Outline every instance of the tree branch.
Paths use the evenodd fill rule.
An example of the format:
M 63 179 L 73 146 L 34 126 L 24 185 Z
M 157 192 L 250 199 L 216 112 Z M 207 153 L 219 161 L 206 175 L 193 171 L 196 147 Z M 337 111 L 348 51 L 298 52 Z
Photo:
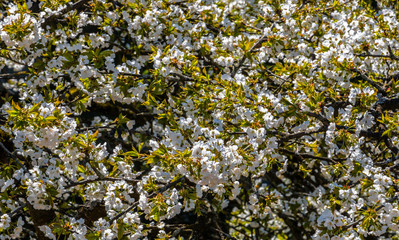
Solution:
M 155 192 L 148 196 L 148 198 L 151 198 L 157 195 L 158 194 L 165 192 L 168 189 L 176 185 L 181 182 L 185 181 L 186 178 L 183 176 L 174 181 L 173 181 L 161 188 L 156 192 Z M 136 200 L 129 208 L 110 219 L 108 223 L 111 225 L 114 221 L 118 219 L 130 211 L 138 205 L 139 201 L 140 200 Z
M 58 14 L 50 15 L 52 16 L 47 17 L 41 25 L 42 28 L 46 28 L 46 26 L 47 26 L 55 22 L 56 22 L 56 20 L 60 18 L 64 15 L 70 11 L 80 9 L 78 8 L 84 7 L 82 6 L 90 1 L 91 0 L 81 0 L 73 4 L 69 5 L 65 8 L 61 10 Z
M 238 71 L 242 66 L 247 58 L 245 55 L 247 53 L 244 53 L 244 55 L 240 60 L 237 66 L 235 67 L 234 68 L 232 72 L 231 77 L 234 78 Z M 253 52 L 257 47 L 261 47 L 259 46 L 267 39 L 267 35 L 263 35 L 260 39 L 258 39 L 256 43 L 253 45 L 249 51 L 249 53 Z
M 178 77 L 180 80 L 190 82 L 195 82 L 195 80 L 191 77 L 178 73 L 170 73 L 169 75 L 176 77 Z
M 365 218 L 363 217 L 356 221 L 345 226 L 342 226 L 342 229 L 345 230 L 346 230 L 357 225 L 358 224 Z M 389 199 L 386 203 L 391 203 L 397 199 L 398 198 L 395 194 L 395 196 Z M 375 209 L 376 212 L 380 210 L 385 207 L 385 204 L 383 204 L 381 205 Z M 366 205 L 365 207 L 362 207 L 366 209 L 367 209 Z
M 327 130 L 327 127 L 325 126 L 323 126 L 319 128 L 319 129 L 311 131 L 306 131 L 290 134 L 284 135 L 279 141 L 279 142 L 283 142 L 287 141 L 291 139 L 294 139 L 302 137 L 302 136 L 311 135 L 311 134 L 323 132 Z
M 308 158 L 322 160 L 330 162 L 337 163 L 339 161 L 344 161 L 347 159 L 335 159 L 324 157 L 316 156 L 311 154 L 305 153 L 300 153 L 288 150 L 283 148 L 280 148 L 278 149 L 284 153 L 291 155 L 297 156 L 302 159 L 304 158 Z
M 372 80 L 362 72 L 360 70 L 356 69 L 352 69 L 352 71 L 359 74 L 362 79 L 372 85 L 372 86 L 378 90 L 378 92 L 383 94 L 384 95 L 388 94 L 387 93 L 378 83 Z
M 26 172 L 28 172 L 28 170 L 21 162 L 16 155 L 15 155 L 8 150 L 3 144 L 3 143 L 0 142 L 0 146 L 9 156 L 13 158 L 22 169 Z
M 139 182 L 139 180 L 133 179 L 120 178 L 106 177 L 102 177 L 104 178 L 100 178 L 85 180 L 76 182 L 70 181 L 72 182 L 64 187 L 67 188 L 68 188 L 80 185 L 88 184 L 90 183 L 102 181 L 109 181 L 113 182 L 118 181 L 125 181 L 129 183 L 135 183 Z
M 23 72 L 8 73 L 0 74 L 0 79 L 12 79 L 21 77 L 25 77 L 29 75 L 29 74 L 25 72 L 27 71 L 21 71 Z
M 323 125 L 328 127 L 330 123 L 330 121 L 326 118 L 319 114 L 311 112 L 306 112 L 307 115 L 314 117 L 323 123 Z

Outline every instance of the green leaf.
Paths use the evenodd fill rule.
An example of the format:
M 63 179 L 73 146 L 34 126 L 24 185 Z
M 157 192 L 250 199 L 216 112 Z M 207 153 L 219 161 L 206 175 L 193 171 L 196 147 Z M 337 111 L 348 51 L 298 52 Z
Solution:
M 124 235 L 124 224 L 122 223 L 120 223 L 116 226 L 118 226 L 118 231 L 117 236 L 118 234 L 118 240 L 122 239 Z
M 144 142 L 143 142 L 139 144 L 138 149 L 139 154 L 140 153 L 142 148 L 144 144 Z
M 383 132 L 382 137 L 385 136 L 391 137 L 392 135 L 392 133 L 394 129 L 392 128 L 391 128 L 387 129 L 387 130 Z
M 78 165 L 78 171 L 82 173 L 85 173 L 86 171 L 85 167 L 81 166 L 83 165 Z
M 106 57 L 109 56 L 114 52 L 111 50 L 106 50 L 102 51 L 99 55 L 102 57 Z
M 127 156 L 138 157 L 139 155 L 139 153 L 135 150 L 131 151 L 129 151 L 122 154 L 122 155 Z
M 47 121 L 53 121 L 59 119 L 57 117 L 53 116 L 49 116 L 44 119 Z

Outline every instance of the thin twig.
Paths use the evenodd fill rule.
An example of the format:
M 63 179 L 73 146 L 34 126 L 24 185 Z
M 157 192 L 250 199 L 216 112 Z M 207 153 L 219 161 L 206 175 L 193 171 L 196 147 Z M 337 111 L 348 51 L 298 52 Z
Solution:
M 11 79 L 16 78 L 29 76 L 28 75 L 25 71 L 21 71 L 23 72 L 10 73 L 0 74 L 0 79 Z
M 103 177 L 105 178 L 100 178 L 84 180 L 83 181 L 73 182 L 65 186 L 65 188 L 69 188 L 75 186 L 87 184 L 100 181 L 109 181 L 113 182 L 118 181 L 125 181 L 131 183 L 135 183 L 139 182 L 139 180 L 133 179 L 118 178 L 108 177 Z
M 195 80 L 191 77 L 178 73 L 170 73 L 169 75 L 176 77 L 178 77 L 180 80 L 187 81 L 195 82 Z
M 300 157 L 301 158 L 308 158 L 322 160 L 330 162 L 337 163 L 337 161 L 344 161 L 347 159 L 334 159 L 325 157 L 317 156 L 311 154 L 305 153 L 300 153 L 291 151 L 283 148 L 279 148 L 279 150 L 287 154 L 288 154 Z

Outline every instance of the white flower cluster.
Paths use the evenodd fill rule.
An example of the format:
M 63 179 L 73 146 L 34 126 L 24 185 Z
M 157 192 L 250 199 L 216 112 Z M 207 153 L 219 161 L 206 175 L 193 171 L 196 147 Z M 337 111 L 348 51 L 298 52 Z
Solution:
M 297 0 L 245 1 L 240 0 L 206 1 L 130 1 L 33 1 L 22 4 L 0 4 L 0 90 L 1 98 L 0 132 L 0 196 L 0 239 L 37 238 L 57 239 L 63 237 L 74 239 L 187 239 L 197 235 L 202 239 L 232 238 L 243 239 L 289 239 L 299 237 L 306 239 L 392 239 L 399 230 L 398 181 L 399 60 L 398 23 L 396 6 L 386 1 L 301 1 Z

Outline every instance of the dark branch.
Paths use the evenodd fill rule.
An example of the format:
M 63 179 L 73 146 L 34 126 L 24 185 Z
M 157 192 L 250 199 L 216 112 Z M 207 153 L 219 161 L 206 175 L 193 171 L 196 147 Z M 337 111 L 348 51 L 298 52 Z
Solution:
M 234 78 L 238 71 L 242 66 L 247 58 L 245 54 L 247 53 L 244 53 L 244 55 L 240 60 L 237 66 L 235 67 L 234 68 L 232 72 L 231 77 Z M 263 42 L 267 39 L 267 35 L 263 35 L 251 48 L 249 51 L 250 53 L 254 51 L 256 48 L 260 47 Z
M 73 4 L 69 5 L 65 8 L 63 9 L 57 14 L 52 15 L 46 18 L 42 24 L 41 27 L 44 28 L 49 25 L 54 23 L 58 19 L 70 11 L 79 9 L 83 7 L 84 5 L 85 4 L 89 2 L 91 0 L 81 0 Z
M 358 73 L 363 80 L 367 82 L 371 85 L 379 91 L 377 92 L 384 94 L 382 95 L 386 95 L 387 93 L 383 88 L 382 86 L 381 86 L 376 82 L 372 80 L 365 74 L 359 70 L 357 69 L 352 69 L 353 72 Z
M 286 149 L 280 148 L 278 149 L 281 151 L 287 154 L 296 156 L 302 159 L 307 158 L 316 159 L 331 162 L 336 163 L 338 161 L 344 161 L 347 159 L 335 159 L 324 157 L 316 156 L 311 154 L 305 153 L 300 153 L 291 151 Z
M 183 176 L 174 181 L 173 181 L 161 188 L 156 192 L 152 193 L 148 198 L 151 198 L 166 191 L 168 189 L 178 184 L 178 183 L 183 182 L 186 178 Z M 112 224 L 113 222 L 121 217 L 133 209 L 138 205 L 139 201 L 137 199 L 129 208 L 122 212 L 117 215 L 109 220 L 109 224 Z
M 109 181 L 113 182 L 118 181 L 125 181 L 129 183 L 136 183 L 140 180 L 131 179 L 119 178 L 107 177 L 103 177 L 105 178 L 99 178 L 86 180 L 75 182 L 73 182 L 65 186 L 65 188 L 68 188 L 80 185 L 83 185 L 95 182 L 104 181 Z
M 15 155 L 8 150 L 3 144 L 3 143 L 0 142 L 0 146 L 9 156 L 13 158 L 22 169 L 26 172 L 28 172 L 27 168 L 23 165 L 16 155 Z

